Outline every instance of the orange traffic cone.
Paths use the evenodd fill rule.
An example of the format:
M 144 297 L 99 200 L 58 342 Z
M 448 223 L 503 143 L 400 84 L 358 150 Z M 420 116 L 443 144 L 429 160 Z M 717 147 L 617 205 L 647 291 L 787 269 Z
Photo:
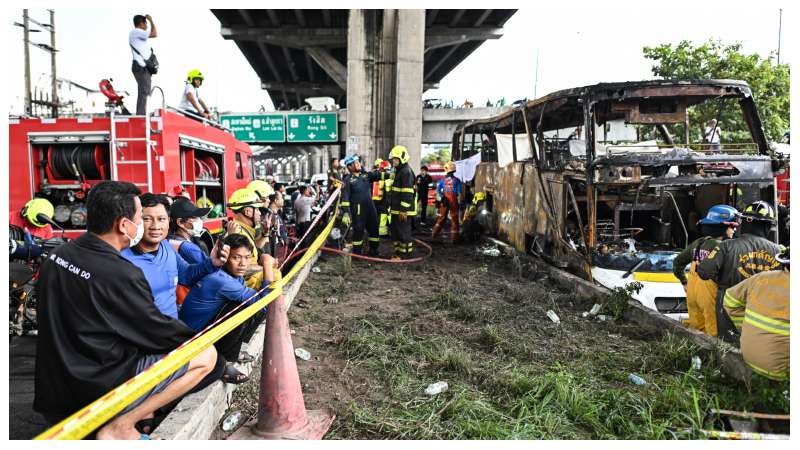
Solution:
M 323 410 L 306 411 L 291 338 L 284 296 L 282 294 L 269 305 L 263 353 L 258 417 L 235 432 L 228 439 L 321 439 L 330 427 L 335 416 L 331 411 Z

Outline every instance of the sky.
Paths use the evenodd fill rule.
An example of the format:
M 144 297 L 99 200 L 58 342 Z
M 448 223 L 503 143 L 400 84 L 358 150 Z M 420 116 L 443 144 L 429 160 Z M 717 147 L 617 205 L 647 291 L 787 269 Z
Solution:
M 443 98 L 459 104 L 468 99 L 478 105 L 504 97 L 507 101 L 544 95 L 555 90 L 601 82 L 652 79 L 651 62 L 642 56 L 642 47 L 688 40 L 700 43 L 713 38 L 727 43 L 742 42 L 745 51 L 766 55 L 778 48 L 778 8 L 728 7 L 722 8 L 712 5 L 708 8 L 522 8 L 506 23 L 504 37 L 487 41 L 441 81 L 440 88 L 427 91 L 423 98 Z M 146 12 L 153 16 L 159 34 L 152 42 L 161 65 L 160 71 L 153 82 L 164 90 L 167 105 L 177 105 L 183 90 L 183 80 L 190 69 L 199 68 L 206 77 L 200 95 L 210 105 L 225 111 L 256 111 L 263 106 L 269 111 L 273 106 L 254 71 L 233 42 L 221 39 L 219 22 L 208 9 L 136 9 L 92 7 L 56 9 L 57 46 L 59 50 L 57 64 L 58 76 L 95 88 L 101 78 L 111 77 L 117 89 L 135 93 L 136 85 L 130 70 L 131 52 L 126 42 L 133 14 Z M 11 113 L 22 111 L 23 73 L 22 29 L 12 24 L 21 20 L 22 11 L 8 9 L 6 26 L 8 59 L 7 71 L 8 103 Z M 33 84 L 40 80 L 45 87 L 49 76 L 49 54 L 31 47 Z M 792 44 L 786 37 L 786 12 L 782 45 L 782 61 L 791 62 Z M 41 8 L 29 10 L 32 17 L 44 23 L 48 20 L 47 11 Z M 49 42 L 49 33 L 34 33 L 31 41 Z M 538 54 L 538 82 L 536 66 Z

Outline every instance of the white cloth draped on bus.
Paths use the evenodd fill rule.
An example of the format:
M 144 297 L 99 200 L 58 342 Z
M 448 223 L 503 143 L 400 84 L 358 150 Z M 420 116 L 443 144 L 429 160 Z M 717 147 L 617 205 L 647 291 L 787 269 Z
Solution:
M 481 161 L 481 153 L 476 154 L 463 160 L 455 161 L 456 169 L 455 176 L 463 182 L 471 181 L 474 177 L 476 171 L 476 167 Z
M 495 134 L 497 145 L 498 166 L 504 167 L 514 161 L 513 142 L 516 141 L 516 160 L 521 161 L 530 159 L 533 157 L 526 132 L 513 135 L 509 134 Z

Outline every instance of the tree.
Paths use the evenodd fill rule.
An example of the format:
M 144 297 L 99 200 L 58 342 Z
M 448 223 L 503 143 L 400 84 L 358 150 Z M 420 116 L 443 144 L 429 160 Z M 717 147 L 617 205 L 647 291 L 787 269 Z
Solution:
M 422 158 L 421 163 L 422 165 L 426 165 L 438 162 L 443 164 L 451 159 L 451 152 L 450 147 L 445 147 L 437 150 L 429 154 Z
M 764 128 L 768 140 L 780 141 L 783 135 L 789 128 L 790 96 L 790 76 L 788 64 L 775 64 L 772 53 L 767 59 L 757 54 L 743 54 L 741 43 L 726 45 L 719 40 L 711 40 L 697 47 L 685 40 L 674 46 L 670 44 L 664 44 L 654 47 L 643 47 L 643 53 L 646 58 L 656 61 L 651 70 L 655 76 L 667 79 L 732 79 L 743 80 L 750 85 Z M 689 119 L 696 123 L 705 123 L 708 119 L 715 118 L 716 109 L 711 101 L 706 107 L 697 108 Z M 731 108 L 726 108 L 723 118 L 729 129 L 746 129 L 742 115 L 734 112 Z

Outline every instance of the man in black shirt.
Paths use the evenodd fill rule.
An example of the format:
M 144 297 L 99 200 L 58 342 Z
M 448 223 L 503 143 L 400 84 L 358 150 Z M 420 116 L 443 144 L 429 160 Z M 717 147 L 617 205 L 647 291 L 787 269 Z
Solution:
M 163 315 L 156 306 L 149 286 L 142 271 L 119 254 L 122 249 L 137 244 L 144 232 L 139 190 L 131 183 L 108 181 L 97 185 L 90 190 L 87 201 L 87 232 L 52 252 L 42 266 L 37 291 L 39 302 L 39 330 L 36 356 L 34 408 L 52 423 L 62 420 L 141 372 L 194 335 L 194 331 L 180 321 Z M 97 439 L 138 439 L 143 437 L 135 428 L 135 424 L 204 382 L 204 378 L 218 365 L 215 347 L 209 347 L 127 407 L 97 431 Z M 226 261 L 227 249 L 215 248 L 216 254 Z
M 432 182 L 432 178 L 428 173 L 427 166 L 423 165 L 420 170 L 420 174 L 416 176 L 415 185 L 416 183 L 417 197 L 419 204 L 417 222 L 422 225 L 426 225 L 428 206 L 428 196 L 429 186 Z

